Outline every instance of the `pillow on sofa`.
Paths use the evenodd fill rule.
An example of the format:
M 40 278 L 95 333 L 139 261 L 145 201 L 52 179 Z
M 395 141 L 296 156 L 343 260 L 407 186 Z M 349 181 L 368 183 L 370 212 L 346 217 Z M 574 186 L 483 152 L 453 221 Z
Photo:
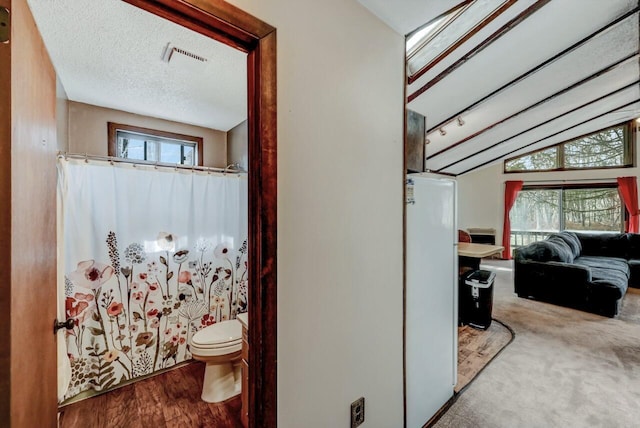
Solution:
M 551 237 L 547 239 L 547 242 L 551 244 L 555 247 L 552 252 L 553 261 L 558 261 L 566 263 L 573 263 L 574 259 L 573 251 L 571 247 L 563 238 L 559 237 Z
M 571 248 L 561 238 L 550 238 L 546 240 L 535 242 L 519 249 L 517 253 L 518 259 L 527 259 L 541 262 L 554 261 L 568 263 L 572 263 L 574 259 Z
M 628 259 L 629 239 L 627 234 L 617 233 L 591 233 L 581 232 L 576 234 L 580 241 L 582 246 L 582 251 L 581 255 L 624 258 Z
M 640 259 L 640 234 L 627 233 L 628 245 L 628 255 L 627 253 L 629 259 Z
M 574 259 L 580 256 L 582 251 L 582 247 L 580 241 L 577 236 L 574 232 L 567 231 L 563 231 L 556 234 L 552 234 L 550 238 L 559 238 L 563 240 L 570 248 Z

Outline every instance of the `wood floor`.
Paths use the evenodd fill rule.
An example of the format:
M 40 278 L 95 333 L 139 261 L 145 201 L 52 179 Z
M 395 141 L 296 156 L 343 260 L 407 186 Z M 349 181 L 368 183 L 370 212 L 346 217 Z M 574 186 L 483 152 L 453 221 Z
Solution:
M 241 404 L 240 395 L 220 404 L 209 404 L 200 399 L 204 374 L 204 363 L 195 362 L 182 367 L 145 380 L 139 381 L 107 393 L 63 407 L 61 411 L 59 428 L 138 428 L 172 428 L 176 427 L 185 428 L 195 427 L 238 428 L 242 427 L 240 419 Z
M 148 379 L 143 380 L 107 393 L 63 407 L 60 411 L 60 428 L 148 428 L 186 428 L 195 427 L 238 428 L 242 427 L 240 419 L 241 402 L 239 396 L 220 404 L 204 403 L 200 398 L 204 373 L 204 363 L 194 362 L 185 366 Z M 484 331 L 465 326 L 459 328 L 458 382 L 455 388 L 455 392 L 462 390 L 491 360 L 502 349 L 509 343 L 512 337 L 511 333 L 506 327 L 494 321 L 488 330 Z
M 493 321 L 490 327 L 486 330 L 480 330 L 467 326 L 459 327 L 458 364 L 458 381 L 454 390 L 456 393 L 460 391 L 474 379 L 479 373 L 512 339 L 512 334 L 510 330 L 498 322 Z

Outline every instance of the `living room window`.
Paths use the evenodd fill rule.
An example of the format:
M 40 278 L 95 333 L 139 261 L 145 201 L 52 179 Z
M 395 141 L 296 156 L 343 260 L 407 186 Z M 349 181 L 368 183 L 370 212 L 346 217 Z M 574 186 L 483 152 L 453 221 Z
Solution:
M 577 185 L 551 186 L 525 186 L 519 193 L 510 214 L 511 226 L 511 249 L 516 248 L 546 238 L 553 233 L 563 230 L 598 232 L 614 231 L 621 232 L 624 228 L 624 208 L 616 184 L 600 184 L 587 186 Z
M 633 122 L 627 123 L 605 129 L 578 138 L 520 156 L 505 160 L 504 167 L 504 173 L 568 170 L 601 169 L 627 167 L 632 167 L 634 163 Z
M 143 161 L 196 166 L 202 164 L 202 145 L 204 140 L 200 137 L 192 136 L 108 122 L 108 152 L 110 156 Z

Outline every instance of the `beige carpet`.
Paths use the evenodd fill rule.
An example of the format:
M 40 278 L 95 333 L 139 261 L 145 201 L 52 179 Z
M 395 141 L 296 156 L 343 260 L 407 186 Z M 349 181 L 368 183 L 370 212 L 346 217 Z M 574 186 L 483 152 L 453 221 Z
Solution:
M 497 274 L 494 299 L 494 317 L 506 323 L 515 331 L 515 339 L 468 387 L 434 426 L 440 428 L 476 428 L 557 427 L 570 428 L 593 427 L 640 427 L 640 290 L 629 289 L 621 313 L 615 320 L 583 312 L 520 298 L 513 294 L 513 280 L 510 262 L 491 260 L 482 266 L 486 269 L 493 269 Z

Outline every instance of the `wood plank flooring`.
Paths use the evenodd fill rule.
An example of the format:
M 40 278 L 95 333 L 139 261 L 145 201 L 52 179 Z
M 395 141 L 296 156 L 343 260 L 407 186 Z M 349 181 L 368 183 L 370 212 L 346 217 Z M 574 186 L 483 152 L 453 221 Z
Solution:
M 455 393 L 459 392 L 475 378 L 479 373 L 503 348 L 509 344 L 512 338 L 512 334 L 510 330 L 498 322 L 494 320 L 491 325 L 487 330 L 480 330 L 467 326 L 459 327 L 458 364 L 458 381 L 454 389 Z
M 60 411 L 60 428 L 143 428 L 152 427 L 156 428 L 193 427 L 242 428 L 240 419 L 241 403 L 239 395 L 220 404 L 212 404 L 204 402 L 200 398 L 204 373 L 204 363 L 194 362 L 180 368 L 123 387 L 110 392 L 63 407 Z M 495 355 L 509 343 L 512 337 L 511 333 L 506 327 L 494 321 L 488 330 L 484 331 L 465 326 L 459 328 L 458 382 L 455 388 L 456 393 L 462 390 L 491 360 Z
M 206 403 L 200 399 L 205 364 L 198 362 L 194 362 L 180 368 L 128 385 L 110 392 L 63 407 L 61 411 L 59 428 L 145 428 L 149 427 L 158 428 L 188 428 L 193 427 L 238 428 L 242 427 L 240 419 L 241 404 L 240 395 L 219 404 Z

